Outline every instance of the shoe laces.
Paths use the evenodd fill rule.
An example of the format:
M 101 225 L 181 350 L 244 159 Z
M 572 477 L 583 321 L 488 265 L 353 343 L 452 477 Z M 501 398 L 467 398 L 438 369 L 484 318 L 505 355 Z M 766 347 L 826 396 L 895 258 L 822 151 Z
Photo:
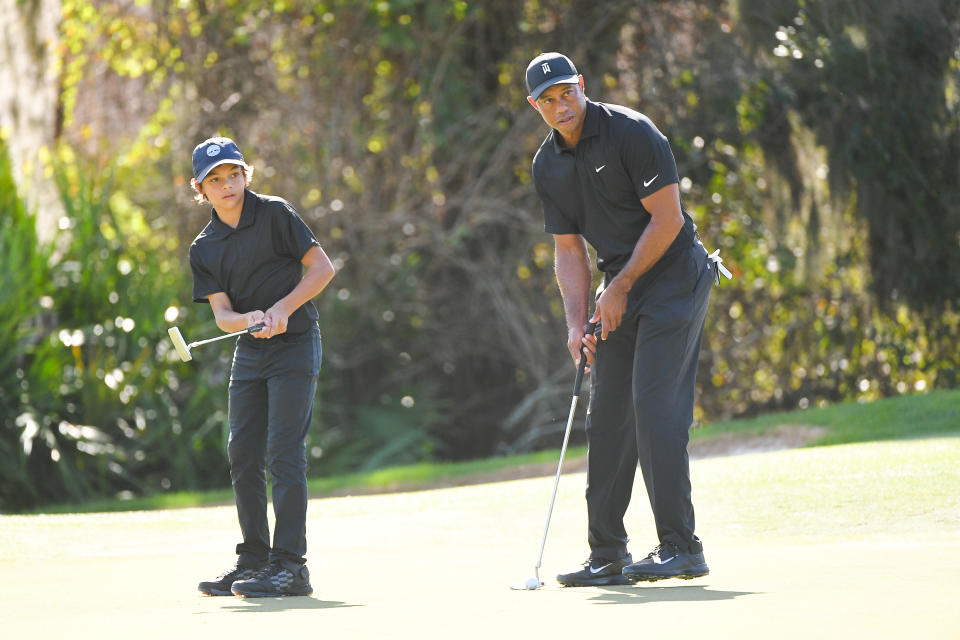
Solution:
M 216 579 L 216 581 L 222 580 L 235 573 L 238 573 L 244 570 L 244 567 L 241 567 L 237 562 L 233 567 L 222 572 Z
M 584 561 L 582 565 L 585 569 L 598 568 L 605 565 L 609 564 L 614 561 L 606 560 L 600 560 L 590 557 L 588 557 L 586 561 Z
M 665 556 L 677 555 L 679 553 L 679 549 L 674 545 L 670 543 L 661 543 L 656 546 L 652 552 L 646 558 L 652 558 L 657 557 L 661 558 Z
M 261 579 L 269 577 L 278 573 L 283 570 L 282 562 L 277 561 L 272 561 L 255 573 L 254 579 Z

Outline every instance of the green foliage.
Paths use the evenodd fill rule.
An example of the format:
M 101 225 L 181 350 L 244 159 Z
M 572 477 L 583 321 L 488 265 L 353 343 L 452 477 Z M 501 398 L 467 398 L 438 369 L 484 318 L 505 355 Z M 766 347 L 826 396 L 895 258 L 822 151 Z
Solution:
M 28 213 L 18 195 L 12 177 L 4 141 L 0 137 L 0 270 L 5 276 L 0 292 L 0 417 L 0 487 L 0 510 L 32 504 L 37 501 L 38 489 L 31 480 L 37 465 L 31 461 L 32 444 L 41 427 L 29 406 L 32 379 L 26 375 L 24 367 L 32 335 L 32 327 L 40 321 L 46 287 L 43 274 L 49 253 L 38 247 L 33 216 Z M 41 385 L 38 390 L 43 394 L 50 391 Z
M 213 323 L 207 309 L 191 304 L 187 248 L 209 214 L 191 202 L 189 154 L 195 144 L 216 132 L 234 136 L 256 168 L 253 189 L 288 198 L 314 229 L 339 272 L 320 299 L 324 365 L 308 448 L 317 475 L 434 459 L 459 459 L 552 446 L 562 432 L 572 371 L 563 343 L 563 317 L 529 165 L 546 129 L 524 100 L 523 68 L 537 51 L 567 51 L 585 74 L 590 98 L 628 105 L 648 114 L 671 139 L 680 170 L 682 194 L 710 251 L 718 247 L 737 279 L 714 290 L 699 378 L 698 421 L 953 387 L 960 364 L 960 284 L 949 276 L 960 251 L 957 3 L 834 3 L 817 1 L 642 3 L 569 0 L 517 2 L 286 0 L 265 6 L 245 0 L 118 3 L 64 0 L 61 33 L 63 131 L 56 170 L 69 216 L 55 252 L 39 248 L 26 223 L 3 222 L 4 267 L 17 275 L 0 295 L 8 325 L 3 384 L 5 480 L 5 507 L 128 491 L 138 495 L 225 483 L 224 390 L 230 349 L 205 362 L 179 363 L 169 349 L 165 328 L 176 322 L 187 336 L 209 334 Z M 28 215 L 6 188 L 3 207 Z
M 15 273 L 0 298 L 5 317 L 20 320 L 15 331 L 4 332 L 2 350 L 12 366 L 4 366 L 3 429 L 0 440 L 5 478 L 0 496 L 0 511 L 51 501 L 77 501 L 100 496 L 147 495 L 168 489 L 220 485 L 225 473 L 222 409 L 223 361 L 196 373 L 180 365 L 167 337 L 165 318 L 181 317 L 184 332 L 201 331 L 176 305 L 183 275 L 178 261 L 164 254 L 162 237 L 151 235 L 141 212 L 111 189 L 111 171 L 81 171 L 69 152 L 64 152 L 56 170 L 67 211 L 53 252 L 38 246 L 31 219 L 11 189 L 0 188 L 7 198 L 1 241 L 5 273 Z M 9 171 L 0 171 L 0 176 L 9 182 Z
M 742 2 L 740 10 L 776 20 L 777 43 L 769 69 L 790 92 L 790 104 L 827 152 L 831 188 L 840 195 L 854 191 L 867 238 L 871 286 L 880 305 L 894 309 L 900 300 L 922 309 L 938 311 L 960 299 L 960 281 L 943 277 L 960 259 L 960 211 L 956 205 L 960 191 L 960 104 L 956 96 L 960 6 L 955 2 L 918 3 L 899 0 L 880 4 L 863 1 L 840 3 L 821 1 L 783 4 L 782 10 L 770 10 L 762 2 Z M 748 21 L 748 36 L 756 47 L 771 41 L 770 22 Z
M 862 3 L 792 2 L 739 2 L 737 17 L 728 6 L 715 9 L 702 2 L 689 14 L 653 4 L 637 11 L 637 59 L 627 57 L 626 69 L 642 69 L 639 81 L 625 72 L 613 86 L 634 99 L 670 136 L 678 155 L 684 200 L 693 211 L 708 250 L 718 249 L 738 278 L 714 290 L 700 373 L 700 417 L 713 419 L 785 408 L 818 406 L 848 398 L 868 399 L 957 385 L 960 310 L 955 281 L 943 278 L 960 256 L 957 230 L 960 104 L 946 88 L 957 83 L 956 50 L 940 47 L 932 58 L 929 46 L 942 46 L 942 29 L 958 26 L 958 13 L 934 2 L 907 10 L 907 3 L 888 3 L 881 12 L 866 11 Z M 931 41 L 907 50 L 892 42 L 905 24 L 930 24 Z M 641 54 L 668 49 L 677 37 L 692 38 L 696 46 L 650 63 Z M 911 69 L 910 91 L 901 79 L 906 72 L 882 66 L 895 63 Z M 912 105 L 914 84 L 926 92 L 922 107 Z M 659 77 L 683 80 L 665 84 Z

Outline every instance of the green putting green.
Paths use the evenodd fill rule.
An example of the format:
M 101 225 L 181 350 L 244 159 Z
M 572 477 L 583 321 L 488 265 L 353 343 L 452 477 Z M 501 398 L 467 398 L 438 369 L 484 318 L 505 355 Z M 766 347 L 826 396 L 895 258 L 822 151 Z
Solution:
M 411 638 L 602 637 L 624 633 L 639 637 L 778 638 L 936 638 L 958 633 L 960 613 L 960 436 L 819 447 L 695 460 L 691 466 L 698 526 L 712 574 L 702 579 L 605 588 L 561 589 L 552 577 L 579 564 L 587 556 L 583 473 L 563 475 L 540 574 L 548 585 L 539 591 L 511 591 L 508 586 L 532 575 L 553 480 L 547 477 L 420 492 L 311 500 L 308 513 L 308 557 L 315 594 L 310 598 L 252 599 L 201 597 L 195 583 L 213 577 L 232 563 L 237 531 L 233 507 L 67 515 L 0 516 L 0 584 L 4 637 L 72 637 L 196 638 L 205 634 L 250 637 L 295 633 L 327 638 Z M 641 558 L 656 542 L 640 475 L 627 520 L 633 555 Z

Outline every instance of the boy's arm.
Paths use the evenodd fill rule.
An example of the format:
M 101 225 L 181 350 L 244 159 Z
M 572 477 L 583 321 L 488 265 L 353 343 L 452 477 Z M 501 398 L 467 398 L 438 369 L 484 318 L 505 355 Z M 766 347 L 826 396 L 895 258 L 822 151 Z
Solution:
M 291 292 L 282 298 L 265 312 L 263 319 L 267 326 L 262 332 L 267 337 L 286 332 L 289 315 L 297 309 L 322 291 L 335 275 L 335 270 L 327 255 L 319 245 L 314 245 L 303 257 L 301 261 L 306 270 L 301 280 Z
M 258 310 L 242 314 L 234 311 L 230 300 L 226 293 L 218 292 L 207 296 L 214 314 L 217 325 L 223 332 L 230 333 L 243 330 L 264 320 L 264 313 Z M 256 337 L 264 337 L 260 331 L 252 335 Z

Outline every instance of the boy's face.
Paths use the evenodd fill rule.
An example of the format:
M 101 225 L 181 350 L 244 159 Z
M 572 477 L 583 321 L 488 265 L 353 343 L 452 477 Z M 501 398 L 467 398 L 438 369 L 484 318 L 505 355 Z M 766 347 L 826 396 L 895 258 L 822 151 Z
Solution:
M 204 194 L 216 211 L 228 211 L 242 205 L 244 189 L 247 185 L 245 174 L 241 166 L 232 164 L 224 164 L 214 168 L 203 180 L 199 186 L 199 191 Z

